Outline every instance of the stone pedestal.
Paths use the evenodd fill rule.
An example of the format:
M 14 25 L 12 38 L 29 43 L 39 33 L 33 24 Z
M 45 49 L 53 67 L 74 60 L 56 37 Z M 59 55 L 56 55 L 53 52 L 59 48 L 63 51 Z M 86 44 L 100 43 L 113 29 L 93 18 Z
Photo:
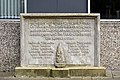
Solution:
M 33 67 L 17 67 L 16 70 L 16 76 L 19 77 L 23 76 L 26 77 L 26 76 L 31 77 L 58 77 L 62 78 L 67 77 L 80 77 L 85 76 L 83 77 L 88 76 L 94 77 L 101 76 L 103 77 L 104 76 L 105 78 L 106 74 L 106 68 L 102 67 L 76 67 L 62 68 L 47 68 Z

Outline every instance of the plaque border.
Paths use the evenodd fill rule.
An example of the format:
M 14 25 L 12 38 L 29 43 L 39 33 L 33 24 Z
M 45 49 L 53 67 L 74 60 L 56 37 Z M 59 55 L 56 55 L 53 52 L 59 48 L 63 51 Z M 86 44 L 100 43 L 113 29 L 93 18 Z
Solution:
M 95 22 L 94 32 L 95 30 L 94 41 L 94 66 L 96 67 L 100 66 L 100 14 L 98 13 L 93 14 L 95 13 L 88 14 L 86 13 L 29 13 L 25 14 L 27 13 L 22 13 L 20 17 L 20 62 L 21 60 L 20 65 L 24 67 L 27 66 L 28 66 L 28 61 L 24 52 L 25 50 L 25 43 L 24 45 L 25 38 L 25 34 L 24 25 L 25 19 L 30 19 L 34 18 L 32 19 L 36 18 L 34 19 L 45 18 L 49 19 L 53 18 L 51 19 L 55 18 L 59 19 L 62 18 L 69 19 L 67 18 L 72 18 L 76 19 L 81 18 L 87 19 L 85 18 L 91 18 L 95 19 L 96 23 Z

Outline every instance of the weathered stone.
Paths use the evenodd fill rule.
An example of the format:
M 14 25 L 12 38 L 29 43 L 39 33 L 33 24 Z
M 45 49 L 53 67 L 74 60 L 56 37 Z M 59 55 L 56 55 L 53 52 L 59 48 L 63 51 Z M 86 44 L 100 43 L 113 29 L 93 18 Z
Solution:
M 64 68 L 66 66 L 65 55 L 65 54 L 60 43 L 59 43 L 57 47 L 56 54 L 55 58 L 56 57 L 55 63 L 55 67 L 58 68 Z
M 102 77 L 106 76 L 106 69 L 103 67 L 75 67 L 61 68 L 48 68 L 34 67 L 28 67 L 30 68 L 26 67 L 17 67 L 16 70 L 16 76 L 19 77 L 25 76 L 32 77 L 58 77 L 62 78 L 67 77 L 80 77 L 85 76 L 83 77 L 87 76 L 88 78 L 88 76 L 92 77 L 99 76 L 99 77 L 102 76 Z
M 70 76 L 75 76 L 73 77 L 80 76 L 91 76 L 91 77 L 95 76 L 93 77 L 98 76 L 106 76 L 106 68 L 102 67 L 78 67 L 74 68 L 70 68 L 69 72 L 70 70 Z
M 74 76 L 101 76 L 104 72 L 102 73 L 101 74 L 99 70 L 96 71 L 88 69 L 74 68 L 65 68 L 66 64 L 83 65 L 96 66 L 100 66 L 100 53 L 99 40 L 100 20 L 100 15 L 98 14 L 90 14 L 70 13 L 48 13 L 42 14 L 44 13 L 39 13 L 37 14 L 34 13 L 30 14 L 22 14 L 21 17 L 21 67 L 25 68 L 23 69 L 18 69 L 17 67 L 16 71 L 17 75 L 21 75 L 21 72 L 23 73 L 24 71 L 24 75 L 29 76 L 43 76 L 45 75 L 55 77 L 63 77 Z M 44 69 L 41 67 L 51 67 L 49 66 L 56 67 L 54 70 L 54 68 L 48 69 Z M 34 67 L 36 67 L 38 66 L 42 69 L 34 69 Z M 41 70 L 42 73 L 38 75 L 38 74 Z M 81 71 L 82 75 L 80 73 Z M 21 70 L 23 71 L 19 71 L 20 70 Z
M 56 67 L 63 67 L 67 64 L 81 65 L 100 66 L 100 60 L 99 41 L 99 37 L 100 19 L 100 15 L 98 14 L 90 14 L 70 13 L 44 13 L 46 14 L 40 13 L 36 14 L 32 13 L 34 14 L 22 14 L 21 17 L 21 33 L 22 31 L 21 38 L 21 66 L 31 66 L 38 65 L 44 67 L 49 66 L 53 65 L 52 66 L 56 65 Z M 59 48 L 59 42 L 61 46 Z
M 54 77 L 61 77 L 61 78 L 65 77 L 69 77 L 69 67 L 68 69 L 64 68 L 54 68 L 56 69 L 52 69 L 52 74 L 51 72 L 53 78 Z
M 28 77 L 38 77 L 36 76 L 43 77 L 50 77 L 51 75 L 51 69 L 50 68 L 46 68 L 34 67 L 17 67 L 15 72 L 17 77 L 27 76 Z

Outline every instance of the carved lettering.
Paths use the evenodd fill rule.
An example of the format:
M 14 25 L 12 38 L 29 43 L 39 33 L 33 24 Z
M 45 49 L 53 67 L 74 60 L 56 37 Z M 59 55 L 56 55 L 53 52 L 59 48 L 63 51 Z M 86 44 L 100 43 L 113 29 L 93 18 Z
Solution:
M 61 67 L 65 66 L 67 64 L 90 64 L 90 62 L 92 62 L 91 64 L 94 64 L 94 38 L 95 32 L 94 34 L 95 25 L 95 21 L 93 18 L 89 19 L 79 18 L 81 19 L 75 18 L 77 19 L 72 18 L 74 19 L 56 19 L 52 18 L 54 19 L 30 19 L 26 20 L 26 24 L 28 24 L 24 27 L 28 27 L 26 29 L 26 36 L 25 36 L 27 40 L 26 41 L 27 46 L 25 45 L 27 47 L 26 52 L 29 57 L 29 65 L 39 64 L 40 65 L 48 64 L 53 65 L 55 64 L 57 67 Z M 60 43 L 63 45 L 59 47 L 58 44 Z M 58 64 L 62 64 L 63 66 L 59 66 Z M 63 49 L 65 50 L 60 50 Z M 64 57 L 63 55 L 64 53 Z M 65 65 L 63 65 L 64 63 Z M 66 59 L 63 59 L 64 58 Z M 55 63 L 56 61 L 56 64 Z

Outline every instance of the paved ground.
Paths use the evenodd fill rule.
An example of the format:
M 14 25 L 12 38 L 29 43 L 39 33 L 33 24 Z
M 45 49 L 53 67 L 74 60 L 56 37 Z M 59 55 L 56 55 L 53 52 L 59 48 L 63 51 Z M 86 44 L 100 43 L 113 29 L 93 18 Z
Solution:
M 112 77 L 91 77 L 93 78 L 89 77 L 77 78 L 60 78 L 62 79 L 58 78 L 10 78 L 12 77 L 8 78 L 9 77 L 5 78 L 7 77 L 1 77 L 0 80 L 120 80 L 120 77 L 110 78 Z
M 29 77 L 23 77 L 17 78 L 14 76 L 14 72 L 10 72 L 4 73 L 6 72 L 0 72 L 0 80 L 120 80 L 120 71 L 107 71 L 107 77 L 79 77 L 73 78 L 75 77 L 69 78 L 60 78 L 62 79 L 58 78 L 43 78 L 39 77 L 35 78 L 33 77 L 27 78 Z

